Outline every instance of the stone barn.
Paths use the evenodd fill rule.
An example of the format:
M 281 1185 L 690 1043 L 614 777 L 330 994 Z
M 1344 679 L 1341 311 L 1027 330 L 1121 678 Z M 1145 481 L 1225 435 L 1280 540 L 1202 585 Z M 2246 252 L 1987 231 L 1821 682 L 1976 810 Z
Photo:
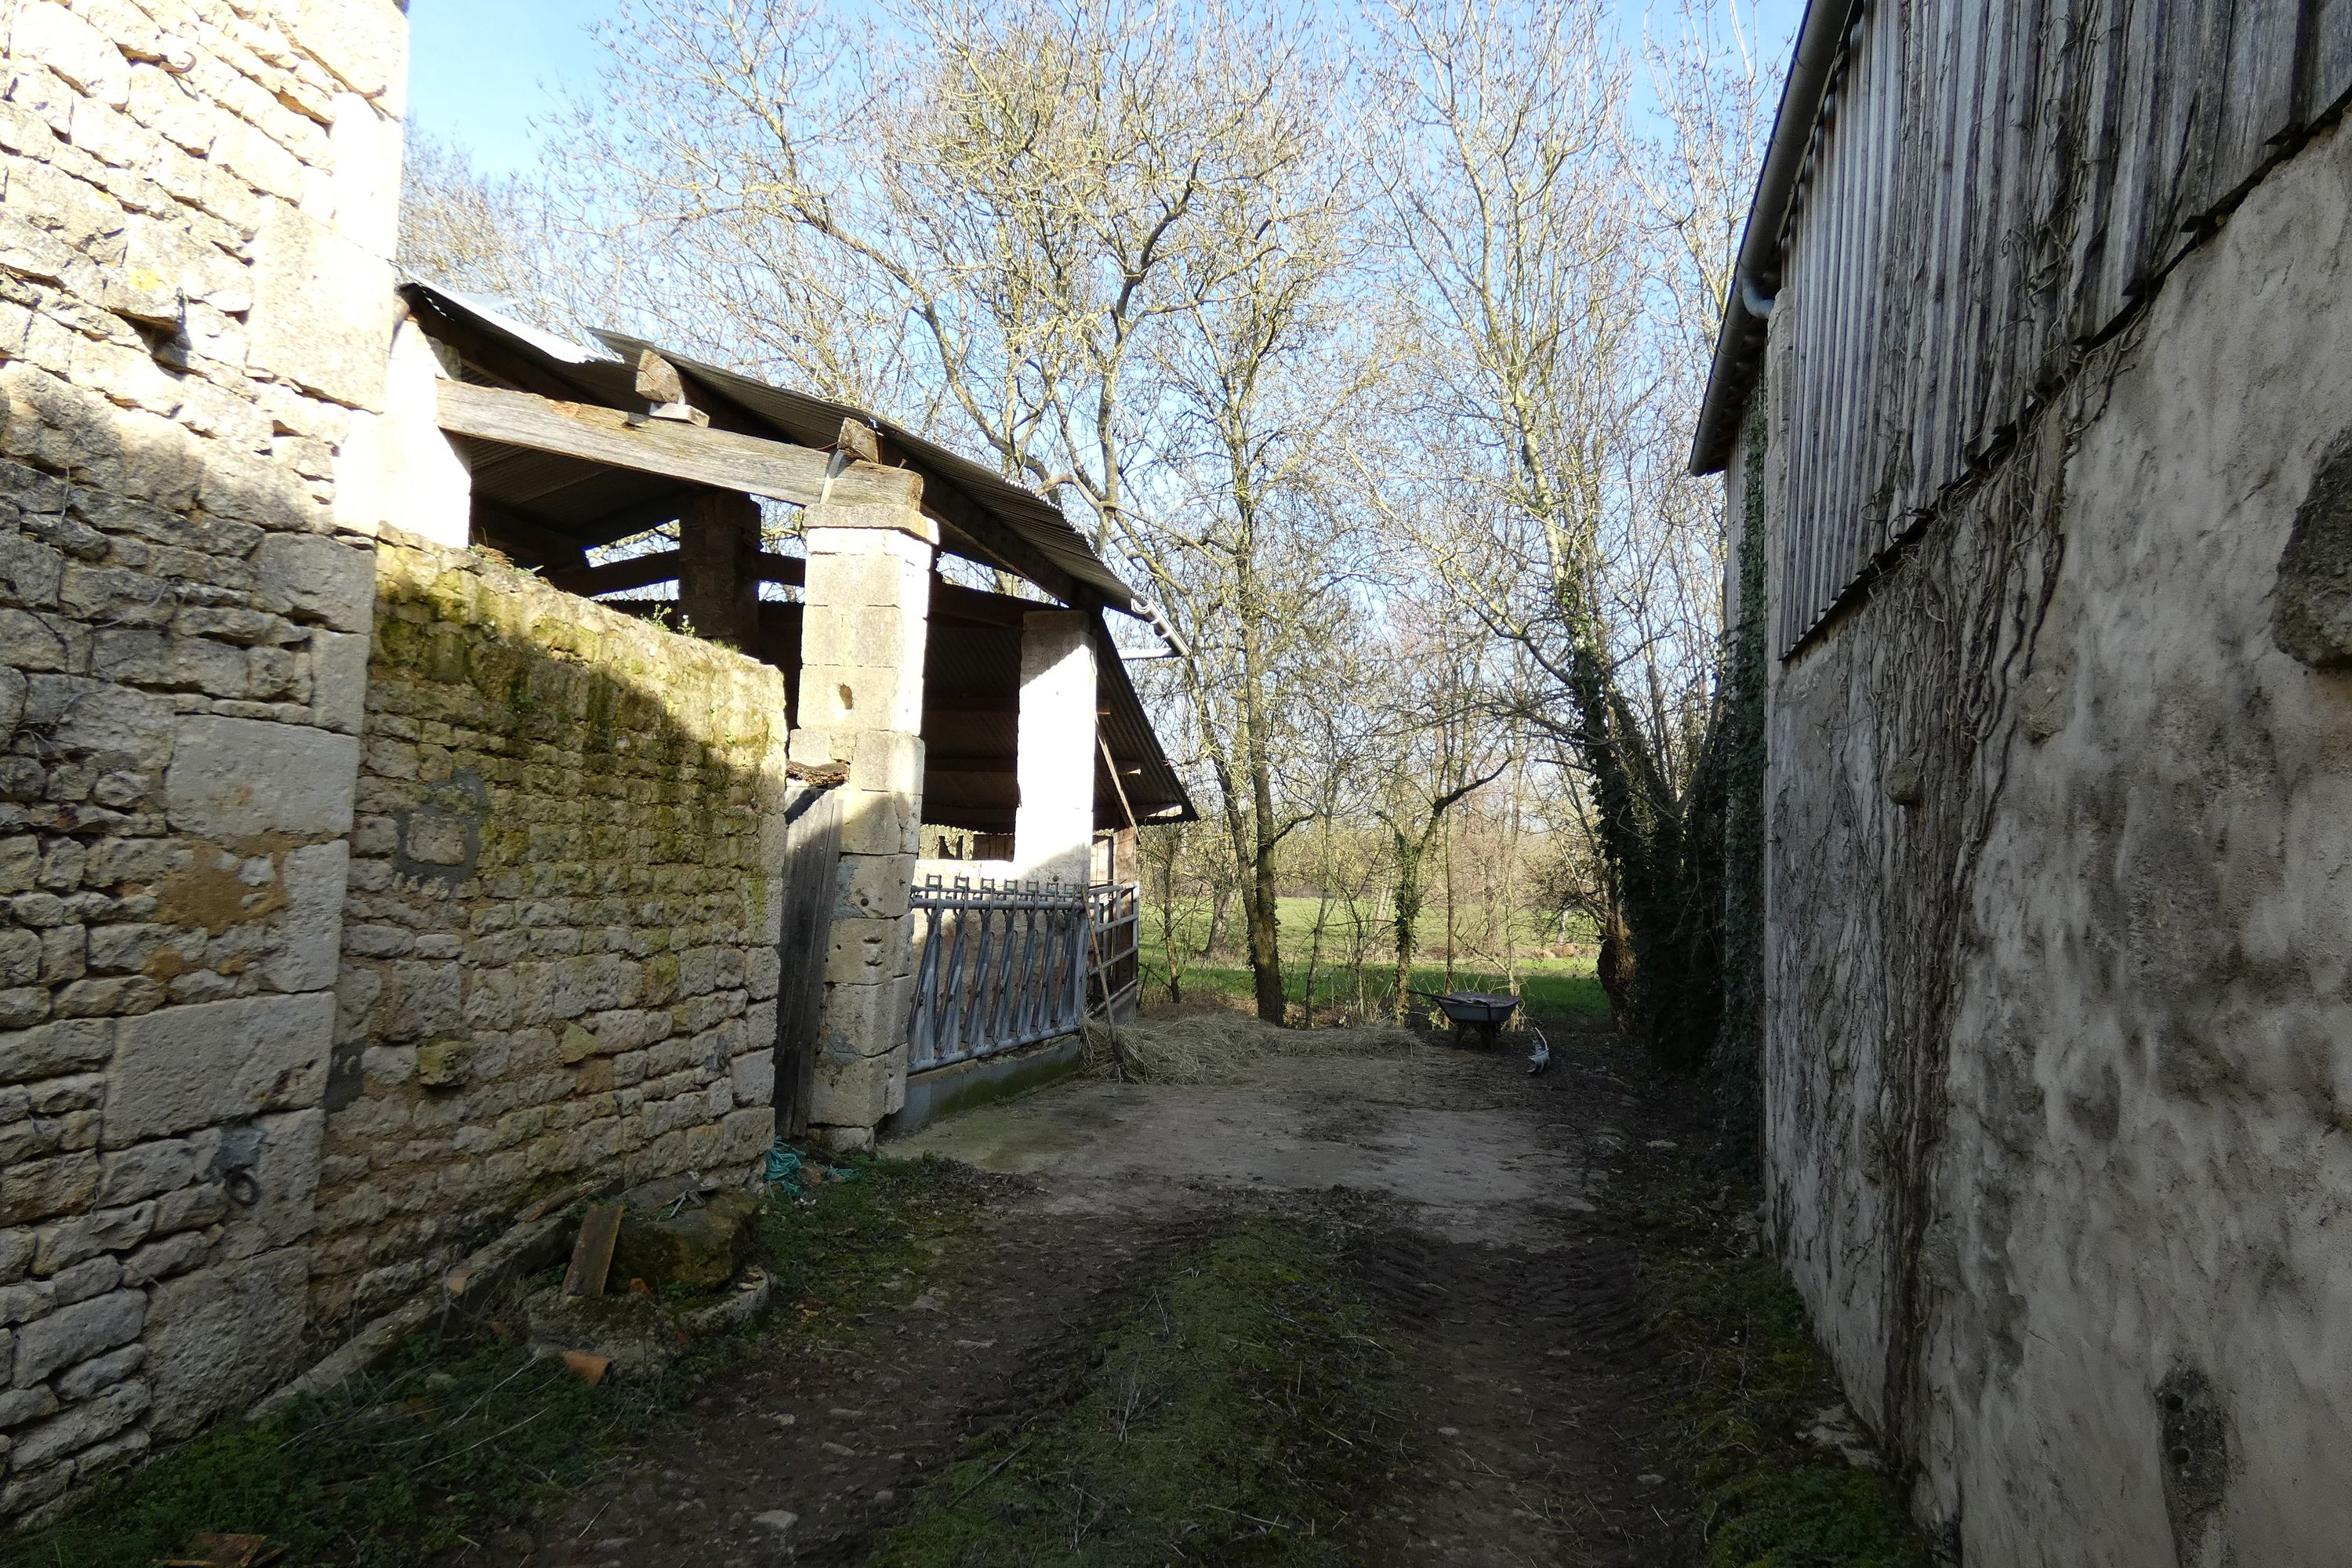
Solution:
M 1134 828 L 1191 815 L 1104 616 L 1150 616 L 1050 502 L 885 420 L 616 337 L 571 343 L 393 269 L 407 23 L 393 0 L 18 0 L 0 11 L 0 1528 L 307 1373 L 313 1384 L 396 1340 L 536 1217 L 592 1192 L 684 1173 L 754 1184 L 778 1133 L 850 1149 L 987 1079 L 1053 1070 L 1085 1014 L 1132 1002 Z
M 1731 1037 L 1758 1042 L 1769 1236 L 1806 1298 L 1857 1410 L 1881 1434 L 1946 1560 L 2012 1568 L 2322 1568 L 2352 1552 L 2352 142 L 2339 121 L 2352 77 L 2352 15 L 2315 0 L 1857 5 L 1812 0 L 1738 255 L 1693 467 L 1725 475 L 1735 547 L 1729 705 L 1761 749 L 1733 816 Z

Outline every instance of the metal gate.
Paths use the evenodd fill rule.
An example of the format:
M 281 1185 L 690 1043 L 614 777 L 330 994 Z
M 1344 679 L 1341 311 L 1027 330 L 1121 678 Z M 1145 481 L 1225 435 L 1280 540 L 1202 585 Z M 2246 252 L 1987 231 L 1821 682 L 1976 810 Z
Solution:
M 982 881 L 975 888 L 961 878 L 949 888 L 934 874 L 910 895 L 919 951 L 909 1031 L 908 1071 L 917 1072 L 1074 1033 L 1086 1016 L 1088 921 L 1084 892 L 1062 884 Z
M 1086 994 L 1089 1015 L 1108 1015 L 1119 1023 L 1132 1016 L 1139 992 L 1139 889 L 1135 883 L 1103 883 L 1089 888 L 1087 894 L 1089 921 L 1089 959 L 1093 973 Z

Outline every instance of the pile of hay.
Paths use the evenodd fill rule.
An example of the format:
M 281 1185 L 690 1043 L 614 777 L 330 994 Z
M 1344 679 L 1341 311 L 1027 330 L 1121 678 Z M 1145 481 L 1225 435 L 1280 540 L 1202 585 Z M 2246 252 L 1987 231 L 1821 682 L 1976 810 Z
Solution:
M 1206 1012 L 1191 1016 L 1109 1026 L 1095 1020 L 1085 1026 L 1086 1062 L 1090 1072 L 1101 1077 L 1173 1084 L 1231 1083 L 1249 1080 L 1255 1068 L 1272 1058 L 1402 1055 L 1417 1047 L 1416 1036 L 1392 1024 L 1298 1030 L 1280 1028 L 1239 1013 Z

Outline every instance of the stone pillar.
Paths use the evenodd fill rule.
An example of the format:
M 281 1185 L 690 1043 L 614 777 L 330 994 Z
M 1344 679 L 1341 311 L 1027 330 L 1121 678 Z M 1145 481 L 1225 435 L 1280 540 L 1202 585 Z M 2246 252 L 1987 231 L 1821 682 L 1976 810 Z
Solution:
M 679 613 L 698 637 L 731 644 L 746 652 L 755 649 L 758 639 L 757 583 L 753 558 L 759 548 L 761 514 L 757 501 L 748 495 L 716 489 L 699 489 L 688 500 L 678 520 L 680 541 Z
M 414 320 L 402 321 L 393 340 L 381 415 L 354 410 L 336 467 L 336 522 L 343 528 L 372 535 L 389 526 L 461 551 L 470 543 L 471 473 L 463 456 L 437 424 L 438 383 L 447 374 L 428 338 Z
M 1018 807 L 1016 812 L 1014 857 L 1021 877 L 1084 887 L 1088 880 L 1096 778 L 1097 685 L 1089 614 L 1082 611 L 1030 611 L 1024 618 L 1017 741 Z
M 842 1151 L 870 1144 L 876 1123 L 904 1103 L 908 1023 L 912 999 L 912 921 L 908 902 L 919 846 L 924 758 L 921 727 L 930 574 L 938 533 L 919 510 L 920 477 L 860 463 L 835 479 L 832 496 L 807 514 L 805 603 L 793 761 L 804 766 L 844 765 L 840 865 L 819 1030 L 809 1136 L 822 1145 Z

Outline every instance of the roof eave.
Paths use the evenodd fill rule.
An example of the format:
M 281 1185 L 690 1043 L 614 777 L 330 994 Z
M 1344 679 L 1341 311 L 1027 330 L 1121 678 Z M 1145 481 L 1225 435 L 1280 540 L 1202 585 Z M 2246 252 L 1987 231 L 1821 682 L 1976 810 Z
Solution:
M 1777 289 L 1781 240 L 1838 59 L 1861 15 L 1864 0 L 1809 0 L 1737 257 L 1689 464 L 1693 475 L 1713 474 L 1727 467 L 1768 337 L 1765 320 L 1748 307 L 1747 295 L 1755 290 L 1768 311 L 1772 290 Z

